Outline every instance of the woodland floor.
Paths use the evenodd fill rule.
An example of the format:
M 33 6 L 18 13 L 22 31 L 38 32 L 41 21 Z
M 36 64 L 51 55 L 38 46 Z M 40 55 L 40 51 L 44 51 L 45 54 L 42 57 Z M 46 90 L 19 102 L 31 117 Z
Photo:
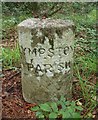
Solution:
M 36 119 L 35 114 L 35 113 L 30 111 L 30 108 L 36 105 L 36 103 L 32 104 L 28 103 L 25 101 L 24 100 L 22 94 L 21 77 L 21 71 L 17 70 L 9 69 L 5 70 L 3 70 L 3 75 L 5 76 L 1 78 L 2 84 L 2 120 L 6 120 L 10 119 L 10 120 L 12 119 L 17 120 L 21 119 L 25 120 L 25 119 L 27 120 Z M 16 42 L 15 40 L 14 42 L 14 38 L 12 39 L 3 41 L 2 44 L 3 47 L 14 47 L 14 46 Z M 73 100 L 79 99 L 79 97 L 80 87 L 78 86 L 74 86 Z M 96 110 L 96 108 L 93 113 L 95 115 L 94 120 L 98 120 L 98 118 Z M 95 83 L 96 83 L 95 77 L 93 76 L 91 76 L 91 80 Z M 86 111 L 85 109 L 84 112 Z M 82 101 L 83 103 L 83 100 Z
M 2 120 L 11 119 L 19 120 L 20 118 L 24 120 L 26 119 L 27 120 L 36 119 L 35 117 L 35 113 L 31 112 L 30 109 L 32 107 L 36 105 L 37 104 L 32 104 L 25 102 L 22 95 L 21 80 L 21 75 L 20 71 L 12 70 L 11 69 L 3 71 L 4 77 L 0 80 L 2 80 Z M 73 94 L 73 99 L 76 100 L 74 99 L 78 98 L 78 92 L 77 94 Z M 97 120 L 97 114 L 95 109 L 94 113 L 96 116 L 94 120 Z M 76 86 L 75 91 L 77 91 L 80 89 L 77 87 Z
M 21 71 L 17 70 L 10 69 L 4 70 L 3 70 L 2 74 L 5 76 L 1 78 L 2 84 L 2 120 L 7 120 L 7 119 L 11 120 L 15 119 L 14 120 L 18 119 L 17 120 L 21 119 L 26 120 L 24 119 L 28 120 L 32 120 L 31 119 L 35 120 L 36 119 L 35 117 L 35 113 L 30 111 L 30 108 L 36 105 L 37 104 L 32 104 L 28 103 L 25 101 L 24 100 L 22 94 L 21 77 Z M 2 47 L 14 48 L 17 42 L 14 37 L 16 35 L 16 39 L 17 37 L 16 33 L 15 35 L 15 30 L 14 32 L 14 36 L 11 32 L 10 36 L 12 39 L 8 40 L 10 39 L 2 40 Z
M 2 108 L 2 116 L 3 120 L 5 120 L 7 118 L 13 118 L 11 119 L 17 118 L 15 119 L 22 118 L 35 118 L 35 117 L 34 113 L 29 110 L 29 108 L 33 107 L 36 104 L 30 104 L 24 101 L 23 97 L 22 96 L 21 82 L 20 79 L 21 81 L 21 76 L 19 71 L 11 70 L 5 70 L 4 72 L 3 70 L 4 77 L 2 79 L 2 105 L 3 103 Z

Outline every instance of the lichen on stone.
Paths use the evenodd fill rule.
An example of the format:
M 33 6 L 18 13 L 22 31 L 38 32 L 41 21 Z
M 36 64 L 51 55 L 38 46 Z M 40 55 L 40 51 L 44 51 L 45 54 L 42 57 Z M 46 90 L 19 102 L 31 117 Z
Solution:
M 72 79 L 71 81 L 72 75 L 73 55 L 73 42 L 74 36 L 73 27 L 73 23 L 69 21 L 59 20 L 55 20 L 47 19 L 43 20 L 37 19 L 29 19 L 25 21 L 24 21 L 18 25 L 19 29 L 19 44 L 21 47 L 22 68 L 22 83 L 23 95 L 26 101 L 31 102 L 31 103 L 35 102 L 39 103 L 40 102 L 51 101 L 55 101 L 62 95 L 71 97 L 71 95 Z

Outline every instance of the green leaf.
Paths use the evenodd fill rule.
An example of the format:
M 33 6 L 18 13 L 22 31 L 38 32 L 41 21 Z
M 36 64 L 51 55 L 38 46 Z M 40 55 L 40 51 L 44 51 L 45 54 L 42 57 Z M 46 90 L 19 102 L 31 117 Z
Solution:
M 30 109 L 33 111 L 38 111 L 40 108 L 37 106 L 33 107 Z
M 73 106 L 75 106 L 75 102 L 73 100 L 71 103 L 71 106 L 75 107 Z
M 65 101 L 65 100 L 64 96 L 61 96 L 60 101 L 66 102 Z
M 44 118 L 44 115 L 39 115 L 38 118 Z
M 41 112 L 36 112 L 36 117 L 39 118 L 44 118 L 44 114 Z
M 63 108 L 65 111 L 66 107 L 66 104 L 65 103 L 61 101 L 62 110 Z
M 69 112 L 67 111 L 63 112 L 62 113 L 62 118 L 71 118 L 71 116 Z
M 58 116 L 58 114 L 54 112 L 52 112 L 49 114 L 49 118 L 57 118 Z
M 51 112 L 52 110 L 50 106 L 46 103 L 44 104 L 39 105 L 41 109 L 42 110 L 47 112 Z
M 65 105 L 66 103 L 66 105 L 70 105 L 70 101 L 66 101 Z
M 36 114 L 37 118 L 39 115 L 43 115 L 44 114 L 40 111 L 36 112 Z
M 58 108 L 57 104 L 53 102 L 52 104 L 51 102 L 51 106 L 54 112 L 58 112 Z
M 65 111 L 66 107 L 66 102 L 60 101 L 58 101 L 57 104 L 62 106 L 62 110 L 63 108 Z
M 58 115 L 62 115 L 64 111 L 63 109 L 60 109 L 58 113 Z
M 67 110 L 70 114 L 71 113 L 75 112 L 75 107 L 71 106 L 69 106 L 68 108 L 67 106 Z
M 80 113 L 72 113 L 72 118 L 81 118 Z
M 84 109 L 80 106 L 76 106 L 75 108 L 78 110 L 82 111 Z

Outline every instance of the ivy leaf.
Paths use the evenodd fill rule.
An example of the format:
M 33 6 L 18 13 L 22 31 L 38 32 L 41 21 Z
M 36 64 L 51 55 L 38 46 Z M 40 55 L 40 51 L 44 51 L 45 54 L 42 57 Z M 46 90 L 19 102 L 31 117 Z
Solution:
M 43 111 L 50 112 L 52 111 L 51 107 L 46 103 L 45 104 L 41 104 L 40 107 Z
M 58 114 L 54 112 L 52 112 L 49 114 L 49 118 L 57 118 L 58 116 Z
M 58 112 L 58 108 L 57 104 L 53 102 L 52 104 L 51 102 L 51 106 L 54 112 Z
M 33 111 L 38 111 L 40 108 L 37 106 L 33 107 L 30 109 Z

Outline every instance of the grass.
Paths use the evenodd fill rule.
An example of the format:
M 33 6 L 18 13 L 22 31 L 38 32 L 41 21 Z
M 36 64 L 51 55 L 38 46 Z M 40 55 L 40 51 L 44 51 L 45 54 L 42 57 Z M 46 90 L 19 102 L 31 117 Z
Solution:
M 2 38 L 6 38 L 7 37 L 8 39 L 8 35 L 9 35 L 11 30 L 14 29 L 16 30 L 15 26 L 16 28 L 18 24 L 22 21 L 32 16 L 30 15 L 32 14 L 26 14 L 25 12 L 20 14 L 18 15 L 20 16 L 15 15 L 11 15 L 5 16 L 7 15 L 2 15 L 2 20 L 3 18 L 2 23 L 2 29 L 3 35 L 2 33 Z M 21 14 L 22 14 L 22 15 L 21 16 Z
M 97 64 L 96 57 L 96 31 L 95 27 L 96 19 L 96 11 L 95 9 L 90 12 L 90 13 L 85 16 L 86 15 L 75 14 L 67 16 L 62 15 L 62 14 L 53 18 L 58 18 L 58 17 L 62 19 L 68 18 L 73 20 L 76 26 L 76 31 L 75 48 L 75 52 L 74 57 L 75 61 L 74 72 L 74 76 L 79 80 L 78 83 L 79 87 L 81 88 L 80 93 L 80 98 L 83 98 L 84 100 L 83 106 L 86 111 L 84 115 L 82 117 L 86 118 L 93 117 L 92 112 L 96 106 L 96 85 L 90 81 L 89 82 L 90 77 L 96 73 L 96 62 Z M 20 57 L 19 48 L 17 45 L 16 47 L 12 49 L 8 48 L 2 48 L 2 54 L 3 68 L 8 68 L 16 66 L 20 63 Z M 28 18 L 28 16 L 21 16 L 20 18 L 12 17 L 6 17 L 5 15 L 4 19 L 3 26 L 5 30 L 12 27 L 24 19 Z
M 7 68 L 5 69 L 10 68 L 17 66 L 15 67 L 20 67 L 20 53 L 18 45 L 16 47 L 12 49 L 8 48 L 2 48 L 2 56 L 3 68 Z
M 96 61 L 97 63 L 96 59 L 96 55 L 88 54 L 85 56 L 86 55 L 77 57 L 75 62 L 78 64 L 78 68 L 80 68 L 82 72 L 81 73 L 88 78 L 90 75 L 96 73 Z
M 79 84 L 81 88 L 81 91 L 79 91 L 83 94 L 81 94 L 81 98 L 85 99 L 84 100 L 84 105 L 83 105 L 85 110 L 86 110 L 85 114 L 81 117 L 87 118 L 89 117 L 93 117 L 92 113 L 96 106 L 96 85 L 88 81 L 88 79 L 83 78 L 80 73 L 79 71 L 79 67 L 76 65 L 75 64 L 75 69 L 77 72 L 76 76 L 79 81 Z

